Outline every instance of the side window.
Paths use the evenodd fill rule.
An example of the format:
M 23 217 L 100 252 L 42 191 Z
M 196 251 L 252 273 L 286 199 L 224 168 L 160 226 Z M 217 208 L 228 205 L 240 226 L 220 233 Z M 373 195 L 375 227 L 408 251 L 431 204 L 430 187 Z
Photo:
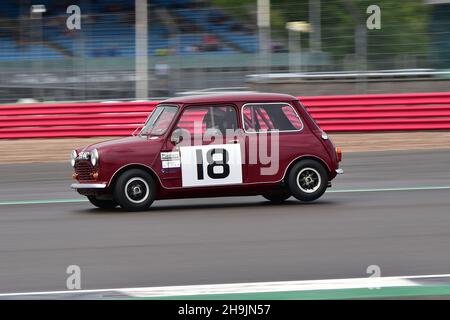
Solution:
M 292 106 L 288 105 L 284 105 L 282 108 L 283 113 L 289 120 L 296 130 L 301 130 L 303 126 L 303 125 L 299 117 L 299 116 Z
M 254 103 L 256 104 L 246 104 L 243 108 L 243 119 L 245 131 L 249 132 L 270 131 L 276 130 L 283 131 L 293 131 L 302 129 L 303 125 L 296 111 L 291 105 L 283 103 L 278 103 L 260 104 Z
M 175 127 L 187 130 L 191 135 L 196 134 L 204 134 L 210 131 L 217 131 L 224 135 L 226 134 L 226 130 L 229 129 L 236 130 L 238 127 L 236 110 L 230 106 L 218 106 L 216 107 L 201 106 L 197 107 L 189 107 L 184 111 Z

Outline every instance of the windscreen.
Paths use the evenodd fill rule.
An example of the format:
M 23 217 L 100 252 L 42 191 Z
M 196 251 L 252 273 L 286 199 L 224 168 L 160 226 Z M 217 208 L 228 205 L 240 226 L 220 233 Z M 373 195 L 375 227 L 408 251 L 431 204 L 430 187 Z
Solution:
M 155 109 L 149 117 L 146 122 L 143 129 L 141 130 L 140 135 L 161 135 L 165 133 L 169 127 L 178 110 L 178 107 L 174 106 L 161 105 L 155 108 Z

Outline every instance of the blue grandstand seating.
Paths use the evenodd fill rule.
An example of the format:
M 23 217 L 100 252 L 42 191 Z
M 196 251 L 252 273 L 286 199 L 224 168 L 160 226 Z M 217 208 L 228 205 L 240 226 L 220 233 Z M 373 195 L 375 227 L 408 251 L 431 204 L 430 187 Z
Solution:
M 134 1 L 128 0 L 106 0 L 86 1 L 90 4 L 86 13 L 93 19 L 82 22 L 82 33 L 68 31 L 64 24 L 51 24 L 51 17 L 55 15 L 66 15 L 64 1 L 46 0 L 31 0 L 32 4 L 45 4 L 48 11 L 44 16 L 44 45 L 30 44 L 19 48 L 13 39 L 13 31 L 8 32 L 0 28 L 0 60 L 25 59 L 54 59 L 63 58 L 65 54 L 82 55 L 93 57 L 104 56 L 133 56 L 135 51 L 134 24 L 125 20 L 127 11 L 132 15 Z M 257 52 L 257 39 L 254 34 L 232 28 L 238 23 L 220 10 L 213 8 L 187 8 L 192 4 L 192 0 L 153 0 L 149 3 L 154 7 L 165 7 L 170 10 L 173 16 L 182 18 L 186 22 L 198 26 L 197 30 L 180 34 L 175 38 L 171 38 L 168 28 L 156 19 L 150 19 L 149 34 L 149 54 L 156 55 L 169 49 L 176 49 L 176 53 L 187 54 L 205 54 L 194 49 L 202 45 L 204 34 L 213 34 L 226 43 L 219 42 L 216 52 L 224 53 L 236 53 L 236 47 L 245 52 Z M 1 0 L 0 9 L 0 17 L 13 18 L 30 13 L 21 11 L 16 0 Z M 219 23 L 209 20 L 212 16 L 227 16 L 224 22 Z M 50 48 L 49 43 L 56 44 Z M 113 8 L 114 4 L 120 7 Z M 61 50 L 53 48 L 58 46 Z
M 0 37 L 0 60 L 18 60 L 49 59 L 56 59 L 64 57 L 61 53 L 46 46 L 36 44 L 22 45 L 24 46 L 19 45 L 12 39 L 5 37 Z
M 204 29 L 219 36 L 225 40 L 234 43 L 238 47 L 239 47 L 246 52 L 256 52 L 258 48 L 258 42 L 255 35 L 244 32 L 236 31 L 231 31 L 232 27 L 236 22 L 229 20 L 219 24 L 210 22 L 210 19 L 219 16 L 223 15 L 223 13 L 216 9 L 207 8 L 198 10 L 182 9 L 175 11 L 185 19 L 193 22 L 199 25 Z

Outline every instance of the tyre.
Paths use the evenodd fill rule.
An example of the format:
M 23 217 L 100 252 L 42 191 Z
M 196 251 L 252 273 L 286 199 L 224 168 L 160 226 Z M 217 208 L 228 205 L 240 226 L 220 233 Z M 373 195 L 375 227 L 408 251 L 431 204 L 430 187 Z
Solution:
M 280 191 L 275 191 L 270 193 L 262 194 L 263 197 L 268 200 L 274 203 L 280 203 L 286 200 L 291 197 L 291 194 L 287 191 L 284 190 Z
M 314 201 L 323 195 L 327 188 L 328 182 L 328 172 L 321 163 L 314 160 L 306 159 L 307 160 L 302 160 L 295 164 L 289 172 L 288 178 L 287 180 L 290 191 L 295 198 L 302 201 Z
M 130 169 L 121 174 L 114 185 L 114 200 L 124 209 L 128 211 L 140 211 L 148 209 L 155 199 L 156 191 L 156 184 L 152 176 L 144 170 L 138 169 Z
M 118 203 L 114 200 L 99 199 L 95 196 L 87 196 L 88 200 L 95 206 L 99 208 L 106 209 L 112 209 L 118 206 Z

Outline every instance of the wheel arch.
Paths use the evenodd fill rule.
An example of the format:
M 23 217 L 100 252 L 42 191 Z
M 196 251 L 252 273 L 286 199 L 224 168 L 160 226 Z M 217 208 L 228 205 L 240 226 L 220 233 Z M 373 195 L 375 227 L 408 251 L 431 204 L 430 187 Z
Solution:
M 140 169 L 150 174 L 154 180 L 157 185 L 158 189 L 158 193 L 160 191 L 162 187 L 161 182 L 159 178 L 156 174 L 153 169 L 152 169 L 146 165 L 138 163 L 134 163 L 132 164 L 128 164 L 123 166 L 116 171 L 113 175 L 109 181 L 108 185 L 108 189 L 114 186 L 116 182 L 120 175 L 126 171 L 133 169 Z
M 328 180 L 330 180 L 331 176 L 331 171 L 329 165 L 322 158 L 312 155 L 306 155 L 295 159 L 289 164 L 285 173 L 283 177 L 283 181 L 287 181 L 286 180 L 289 175 L 291 169 L 299 162 L 303 160 L 312 160 L 316 161 L 322 165 L 324 167 L 328 174 Z

